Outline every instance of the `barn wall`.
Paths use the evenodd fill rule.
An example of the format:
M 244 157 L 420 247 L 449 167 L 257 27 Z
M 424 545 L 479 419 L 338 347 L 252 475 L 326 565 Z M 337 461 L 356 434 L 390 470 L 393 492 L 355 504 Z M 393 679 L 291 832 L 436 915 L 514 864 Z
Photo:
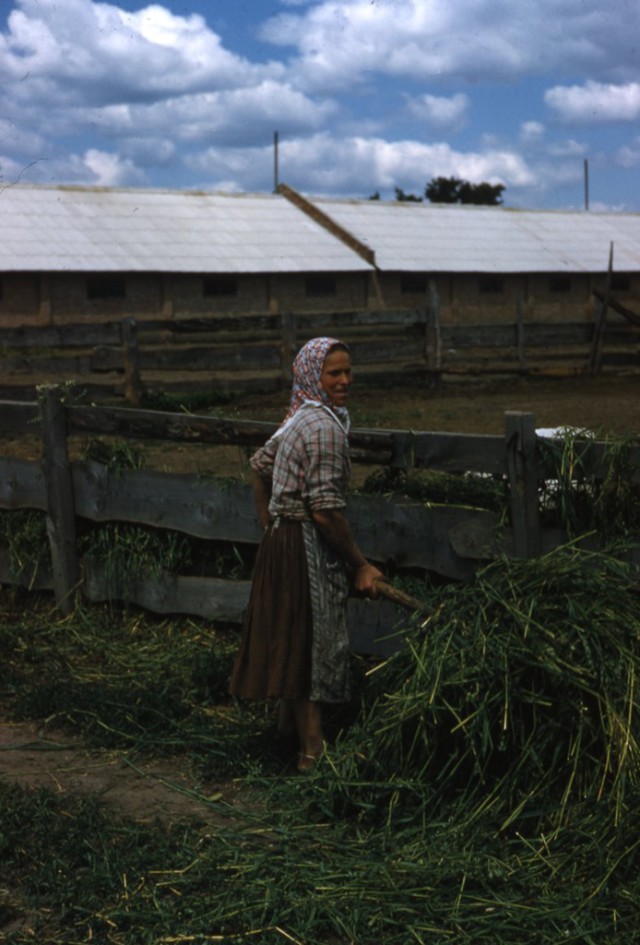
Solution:
M 125 297 L 88 298 L 88 281 L 95 277 L 91 273 L 7 274 L 0 276 L 0 326 L 63 324 L 67 322 L 94 322 L 131 316 L 137 319 L 183 317 L 231 313 L 352 311 L 370 308 L 418 308 L 429 303 L 429 283 L 434 283 L 440 303 L 441 324 L 509 324 L 515 322 L 519 295 L 523 297 L 525 321 L 569 322 L 592 321 L 595 309 L 592 290 L 605 291 L 608 276 L 581 274 L 566 276 L 550 273 L 496 275 L 496 285 L 486 285 L 487 276 L 476 274 L 408 274 L 378 273 L 377 279 L 364 273 L 284 274 L 252 274 L 229 277 L 197 274 L 113 274 L 113 279 L 124 281 Z M 617 274 L 613 295 L 625 306 L 640 312 L 640 274 Z M 222 281 L 222 286 L 204 286 L 211 279 Z
M 48 311 L 42 313 L 41 306 L 40 279 L 31 275 L 13 274 L 0 275 L 0 327 L 8 327 L 17 323 L 28 325 L 46 324 L 48 319 Z
M 207 276 L 200 274 L 177 274 L 166 278 L 165 298 L 172 308 L 166 314 L 181 317 L 240 312 L 249 313 L 269 311 L 270 279 L 269 275 Z

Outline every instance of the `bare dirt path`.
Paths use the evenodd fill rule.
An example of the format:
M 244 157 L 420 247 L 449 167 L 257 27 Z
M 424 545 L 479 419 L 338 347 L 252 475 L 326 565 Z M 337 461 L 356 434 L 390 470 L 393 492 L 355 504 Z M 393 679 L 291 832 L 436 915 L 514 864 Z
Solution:
M 45 788 L 55 793 L 91 794 L 97 796 L 108 806 L 138 822 L 193 820 L 208 824 L 222 820 L 228 824 L 228 815 L 221 814 L 220 805 L 244 807 L 240 787 L 232 783 L 203 785 L 195 783 L 188 773 L 186 762 L 180 759 L 129 761 L 125 755 L 116 751 L 97 750 L 89 751 L 61 732 L 48 730 L 40 723 L 0 721 L 0 780 L 27 788 Z

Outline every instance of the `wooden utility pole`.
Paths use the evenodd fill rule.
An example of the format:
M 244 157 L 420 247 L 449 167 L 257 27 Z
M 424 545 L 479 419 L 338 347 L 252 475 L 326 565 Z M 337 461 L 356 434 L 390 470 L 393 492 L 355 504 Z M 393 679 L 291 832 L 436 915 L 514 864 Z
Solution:
M 589 209 L 589 170 L 588 161 L 586 158 L 584 161 L 584 176 L 585 198 L 585 210 L 588 211 Z

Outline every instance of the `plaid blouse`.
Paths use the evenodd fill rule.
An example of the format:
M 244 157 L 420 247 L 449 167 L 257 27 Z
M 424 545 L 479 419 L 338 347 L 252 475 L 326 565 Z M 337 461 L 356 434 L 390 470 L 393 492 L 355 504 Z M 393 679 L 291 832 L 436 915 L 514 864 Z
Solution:
M 298 520 L 309 519 L 311 511 L 332 508 L 344 508 L 350 472 L 350 463 L 347 435 L 337 419 L 322 407 L 305 405 L 299 409 L 281 434 L 277 434 L 250 458 L 250 465 L 261 477 L 273 481 L 269 512 L 270 516 Z

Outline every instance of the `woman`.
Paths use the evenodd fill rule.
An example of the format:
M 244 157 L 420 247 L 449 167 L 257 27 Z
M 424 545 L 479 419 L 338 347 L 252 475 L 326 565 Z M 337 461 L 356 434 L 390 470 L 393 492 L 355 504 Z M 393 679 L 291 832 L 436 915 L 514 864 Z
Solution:
M 250 699 L 281 699 L 280 724 L 283 732 L 291 721 L 297 730 L 300 750 L 298 769 L 310 770 L 323 749 L 322 703 L 341 703 L 349 699 L 349 669 L 346 609 L 348 589 L 347 568 L 356 590 L 375 597 L 375 584 L 383 574 L 366 560 L 355 541 L 344 513 L 350 468 L 348 445 L 349 417 L 346 407 L 351 381 L 351 362 L 347 347 L 336 339 L 323 337 L 310 340 L 297 355 L 293 367 L 293 388 L 288 413 L 274 436 L 251 459 L 258 516 L 265 533 L 259 549 L 243 637 L 231 676 L 230 693 Z

